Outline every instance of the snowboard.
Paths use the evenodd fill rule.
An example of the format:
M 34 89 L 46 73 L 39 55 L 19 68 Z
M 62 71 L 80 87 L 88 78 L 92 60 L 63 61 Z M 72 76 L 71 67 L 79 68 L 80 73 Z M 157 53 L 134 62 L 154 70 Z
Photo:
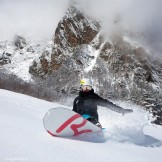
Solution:
M 58 107 L 48 110 L 43 119 L 43 121 L 44 127 L 49 134 L 56 137 L 67 137 L 81 135 L 79 134 L 94 133 L 100 132 L 103 130 L 82 117 L 81 115 L 69 109 L 64 108 L 60 107 Z

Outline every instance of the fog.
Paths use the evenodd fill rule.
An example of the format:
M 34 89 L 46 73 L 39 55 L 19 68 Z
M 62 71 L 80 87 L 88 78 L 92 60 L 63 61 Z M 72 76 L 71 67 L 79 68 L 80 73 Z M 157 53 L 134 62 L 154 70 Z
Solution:
M 58 23 L 63 16 L 67 8 L 68 4 L 68 0 L 0 0 L 0 36 L 1 40 L 4 39 L 12 39 L 15 34 L 20 34 L 33 39 L 37 40 L 48 39 L 52 38 Z
M 20 33 L 33 39 L 51 39 L 54 33 L 58 23 L 64 15 L 69 3 L 76 4 L 80 6 L 88 15 L 100 21 L 101 19 L 102 29 L 106 36 L 109 37 L 114 33 L 123 33 L 126 31 L 130 31 L 134 33 L 138 33 L 137 38 L 142 35 L 146 45 L 158 53 L 161 53 L 162 39 L 162 23 L 161 19 L 162 13 L 162 0 L 98 0 L 0 0 L 0 38 L 9 39 L 13 37 L 15 33 Z
M 123 34 L 127 31 L 128 31 L 135 34 L 130 36 L 134 37 L 133 36 L 140 41 L 151 50 L 152 53 L 161 54 L 162 48 L 162 23 L 161 19 L 162 15 L 162 1 L 160 0 L 106 0 L 83 0 L 82 3 L 85 12 L 90 16 L 96 19 L 102 20 L 101 22 L 103 31 L 106 35 L 107 37 L 111 37 L 113 33 L 114 34 Z

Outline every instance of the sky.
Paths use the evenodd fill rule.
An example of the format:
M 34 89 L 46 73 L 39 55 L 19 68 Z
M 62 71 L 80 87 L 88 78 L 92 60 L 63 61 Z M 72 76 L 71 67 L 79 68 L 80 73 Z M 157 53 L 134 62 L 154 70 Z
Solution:
M 0 0 L 0 23 L 1 21 L 0 30 L 0 35 L 1 39 L 4 37 L 8 39 L 13 37 L 15 33 L 24 34 L 35 39 L 48 39 L 52 38 L 59 21 L 64 15 L 68 7 L 69 3 L 79 3 L 79 4 L 87 14 L 96 19 L 102 20 L 103 31 L 109 36 L 114 32 L 129 30 L 139 33 L 144 33 L 146 40 L 149 46 L 158 51 L 161 52 L 162 40 L 162 23 L 161 19 L 162 11 L 162 1 L 160 0 L 99 0 L 101 1 L 95 0 L 45 0 Z M 114 19 L 119 16 L 120 22 L 118 25 L 114 25 Z
M 91 16 L 95 18 L 100 19 L 102 20 L 102 24 L 103 30 L 107 36 L 111 36 L 112 33 L 120 32 L 125 31 L 129 31 L 134 32 L 139 34 L 138 37 L 140 37 L 142 33 L 144 37 L 142 41 L 145 41 L 145 45 L 149 47 L 153 50 L 158 54 L 161 54 L 162 48 L 162 23 L 161 19 L 162 13 L 162 1 L 160 0 L 106 0 L 83 0 L 82 3 L 84 10 Z M 117 18 L 118 16 L 119 20 L 120 20 L 118 24 L 114 24 L 114 19 Z
M 21 34 L 36 40 L 44 39 L 48 39 L 52 38 L 58 23 L 63 16 L 67 8 L 68 4 L 68 0 L 33 0 L 0 0 L 0 23 L 1 21 L 0 30 L 0 37 L 6 39 L 12 39 L 15 34 Z

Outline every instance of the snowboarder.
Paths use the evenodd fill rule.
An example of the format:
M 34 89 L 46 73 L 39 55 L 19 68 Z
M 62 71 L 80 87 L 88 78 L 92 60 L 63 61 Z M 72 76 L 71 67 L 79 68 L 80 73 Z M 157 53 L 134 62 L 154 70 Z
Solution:
M 94 90 L 92 87 L 92 83 L 90 79 L 86 78 L 85 78 L 80 81 L 80 87 L 79 96 L 75 98 L 74 102 L 73 103 L 73 111 L 74 111 L 78 113 L 91 122 L 96 125 L 102 128 L 101 124 L 99 122 L 97 108 L 97 106 L 101 106 L 106 107 L 112 110 L 113 111 L 124 114 L 127 113 L 134 112 L 130 109 L 124 109 L 114 104 L 108 100 L 104 99 L 96 94 L 95 92 L 94 94 Z

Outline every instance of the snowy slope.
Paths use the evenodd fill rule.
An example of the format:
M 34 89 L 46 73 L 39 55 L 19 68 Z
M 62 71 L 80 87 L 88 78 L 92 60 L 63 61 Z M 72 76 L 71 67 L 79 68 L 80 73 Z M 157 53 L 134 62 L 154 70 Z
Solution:
M 28 44 L 22 49 L 16 48 L 13 42 L 7 41 L 7 43 L 2 41 L 0 41 L 0 58 L 2 61 L 2 54 L 5 53 L 5 55 L 8 53 L 9 55 L 8 57 L 6 56 L 4 56 L 10 60 L 10 63 L 3 65 L 3 67 L 8 74 L 13 74 L 25 81 L 28 82 L 32 82 L 32 76 L 29 72 L 29 68 L 33 63 L 34 59 L 36 63 L 37 62 L 40 62 L 40 57 L 42 53 L 45 53 L 46 55 L 46 60 L 50 61 L 52 51 L 53 43 L 53 42 L 48 40 L 40 41 L 31 41 L 29 38 L 28 40 Z
M 24 95 L 4 90 L 0 90 L 0 126 L 1 130 L 0 139 L 0 162 L 15 161 L 42 162 L 87 162 L 91 161 L 96 162 L 100 161 L 117 162 L 160 162 L 162 158 L 162 127 L 149 124 L 149 115 L 143 111 L 137 106 L 130 103 L 120 102 L 117 103 L 125 108 L 133 108 L 134 113 L 126 116 L 122 116 L 119 114 L 115 113 L 101 107 L 99 111 L 100 116 L 100 120 L 104 127 L 107 127 L 107 131 L 103 133 L 105 137 L 98 135 L 84 135 L 70 139 L 53 137 L 48 134 L 44 129 L 42 119 L 48 109 L 56 107 L 61 105 L 48 102 Z

